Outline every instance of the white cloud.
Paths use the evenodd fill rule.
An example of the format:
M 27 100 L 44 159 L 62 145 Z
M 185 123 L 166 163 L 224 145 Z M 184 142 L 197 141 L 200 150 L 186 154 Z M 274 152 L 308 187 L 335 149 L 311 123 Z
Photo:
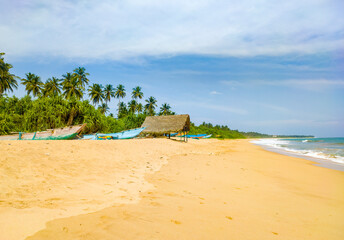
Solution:
M 311 90 L 320 90 L 324 89 L 328 87 L 344 87 L 344 80 L 339 80 L 319 79 L 288 79 L 284 80 L 258 80 L 236 81 L 221 81 L 221 83 L 226 85 L 230 87 L 234 87 L 245 86 L 243 87 L 252 86 L 275 86 L 290 87 L 306 89 Z
M 317 120 L 297 119 L 281 119 L 279 120 L 274 120 L 254 121 L 245 121 L 245 124 L 252 126 L 277 126 L 286 125 L 293 126 L 314 127 L 319 127 L 334 126 L 343 127 L 343 123 L 342 121 L 334 120 L 326 121 Z
M 47 1 L 43 0 L 21 1 L 0 0 L 0 13 L 1 17 L 0 28 L 1 35 L 0 42 L 1 50 L 7 53 L 8 57 L 15 58 L 34 55 L 41 56 L 54 56 L 79 60 L 86 60 L 109 59 L 120 60 L 145 56 L 164 56 L 182 54 L 202 54 L 230 56 L 280 55 L 294 53 L 314 53 L 326 51 L 343 50 L 344 42 L 344 20 L 341 11 L 344 7 L 343 0 L 294 0 L 284 1 L 266 0 L 262 1 L 240 0 L 192 0 L 188 1 L 180 0 L 171 1 L 163 0 L 131 0 L 123 1 L 103 0 L 99 1 L 83 0 L 73 0 Z
M 218 92 L 214 90 L 215 91 L 211 91 L 210 94 L 213 95 L 221 95 L 223 93 L 219 92 Z
M 204 113 L 208 112 L 215 113 L 226 113 L 238 115 L 246 115 L 250 113 L 246 110 L 246 109 L 238 107 L 232 107 L 228 105 L 223 105 L 223 102 L 215 103 L 210 102 L 201 100 L 197 101 L 183 101 L 175 100 L 177 101 L 170 100 L 171 106 L 178 108 L 182 107 L 184 109 L 191 109 L 194 111 L 197 107 L 197 109 L 201 109 Z M 205 109 L 210 110 L 214 110 L 212 111 L 208 111 L 204 112 Z

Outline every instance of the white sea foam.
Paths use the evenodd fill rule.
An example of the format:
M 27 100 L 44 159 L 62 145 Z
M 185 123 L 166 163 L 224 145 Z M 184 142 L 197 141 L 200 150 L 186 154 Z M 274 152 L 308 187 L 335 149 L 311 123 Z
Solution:
M 318 151 L 314 150 L 299 150 L 288 147 L 289 142 L 288 140 L 274 139 L 261 139 L 257 140 L 251 141 L 253 143 L 259 145 L 271 147 L 285 151 L 298 155 L 302 156 L 306 156 L 310 157 L 323 159 L 332 161 L 336 163 L 343 164 L 344 166 L 344 157 L 340 156 L 332 155 L 327 154 L 319 150 Z

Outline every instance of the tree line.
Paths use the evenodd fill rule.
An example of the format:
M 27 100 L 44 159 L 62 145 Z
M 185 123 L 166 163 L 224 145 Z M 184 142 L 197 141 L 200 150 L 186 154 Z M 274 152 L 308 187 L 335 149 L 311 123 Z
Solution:
M 158 110 L 156 97 L 151 96 L 145 99 L 143 103 L 139 102 L 144 98 L 143 89 L 139 86 L 134 87 L 131 92 L 131 99 L 127 104 L 122 100 L 128 95 L 124 85 L 118 84 L 115 88 L 112 84 L 103 85 L 96 83 L 90 83 L 89 76 L 84 67 L 79 67 L 63 75 L 62 78 L 52 77 L 43 82 L 40 76 L 30 72 L 25 74 L 25 78 L 20 78 L 10 72 L 13 66 L 4 60 L 4 53 L 0 53 L 0 134 L 6 134 L 17 131 L 38 131 L 58 127 L 83 123 L 87 123 L 86 132 L 115 132 L 137 127 L 141 126 L 146 116 L 175 114 L 168 103 L 162 104 Z M 25 87 L 27 95 L 20 99 L 16 97 L 7 97 L 7 93 L 13 92 L 17 88 L 20 83 Z M 117 106 L 116 119 L 113 113 L 109 113 L 109 105 L 113 99 L 118 99 Z M 83 100 L 86 95 L 90 100 Z
M 137 100 L 144 98 L 144 95 L 140 86 L 133 88 L 131 94 L 132 100 L 127 103 L 127 104 L 120 100 L 126 97 L 127 92 L 124 85 L 120 84 L 116 87 L 110 84 L 104 86 L 100 84 L 96 83 L 89 85 L 90 81 L 88 77 L 89 75 L 84 67 L 79 67 L 73 70 L 73 72 L 68 72 L 60 78 L 52 77 L 43 82 L 39 76 L 30 72 L 25 74 L 25 78 L 22 79 L 10 73 L 12 65 L 5 63 L 3 57 L 4 53 L 0 53 L 0 74 L 1 78 L 0 83 L 0 96 L 7 92 L 11 92 L 18 87 L 18 79 L 23 84 L 28 95 L 32 95 L 34 97 L 55 97 L 60 95 L 69 100 L 73 99 L 78 100 L 82 100 L 86 91 L 90 99 L 94 106 L 98 106 L 98 109 L 104 114 L 109 111 L 108 103 L 115 97 L 119 100 L 117 107 L 118 111 L 117 114 L 118 118 L 126 116 L 129 113 L 144 113 L 151 116 L 156 114 L 163 115 L 170 115 L 175 113 L 171 111 L 170 105 L 166 103 L 162 104 L 158 113 L 156 113 L 157 101 L 155 97 L 151 96 L 147 99 L 145 101 L 144 105 Z
M 99 132 L 117 132 L 128 129 L 140 127 L 147 115 L 165 115 L 176 114 L 170 110 L 172 109 L 168 103 L 161 104 L 160 111 L 156 112 L 157 106 L 157 100 L 152 96 L 146 99 L 143 104 L 138 101 L 143 99 L 144 95 L 140 86 L 134 87 L 131 92 L 131 99 L 127 104 L 123 100 L 127 94 L 125 87 L 121 84 L 115 87 L 110 84 L 103 86 L 97 83 L 90 84 L 89 75 L 83 67 L 79 67 L 65 74 L 60 78 L 52 77 L 43 82 L 39 76 L 30 72 L 22 79 L 10 73 L 12 65 L 4 61 L 4 53 L 0 53 L 0 134 L 6 134 L 17 131 L 39 131 L 51 128 L 62 127 L 68 125 L 87 123 L 86 133 Z M 211 134 L 215 137 L 220 138 L 250 138 L 275 137 L 270 135 L 253 132 L 246 133 L 231 129 L 227 126 L 213 125 L 210 123 L 203 123 L 198 126 L 191 123 L 190 134 Z M 27 95 L 20 99 L 16 97 L 5 97 L 6 93 L 14 91 L 18 86 L 18 82 L 24 85 Z M 115 118 L 113 113 L 108 114 L 110 101 L 117 98 L 118 99 L 117 108 L 117 118 Z M 82 100 L 87 93 L 90 100 Z

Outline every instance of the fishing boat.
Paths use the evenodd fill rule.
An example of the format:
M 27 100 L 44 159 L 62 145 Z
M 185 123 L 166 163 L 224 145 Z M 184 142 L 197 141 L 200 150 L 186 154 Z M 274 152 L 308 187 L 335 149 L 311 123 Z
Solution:
M 186 137 L 188 138 L 199 139 L 204 138 L 208 138 L 212 135 L 202 134 L 197 134 L 193 135 L 187 134 Z M 175 137 L 185 137 L 185 135 L 179 135 L 179 134 Z
M 208 135 L 203 137 L 203 139 L 206 139 L 211 137 L 213 135 L 211 134 Z
M 82 139 L 85 140 L 108 140 L 127 139 L 131 139 L 139 135 L 145 128 L 145 127 L 141 128 L 138 128 L 124 131 L 116 133 L 112 133 L 100 134 L 98 133 L 90 135 L 84 135 Z
M 81 124 L 83 125 L 67 126 L 69 127 L 50 129 L 43 131 L 30 133 L 20 132 L 9 135 L 6 135 L 0 136 L 0 140 L 66 140 L 75 138 L 84 128 L 87 124 Z
M 169 137 L 173 137 L 177 135 L 179 133 L 165 133 L 164 136 Z
M 194 135 L 185 135 L 189 138 L 199 139 L 204 137 L 208 135 L 206 134 L 198 134 Z

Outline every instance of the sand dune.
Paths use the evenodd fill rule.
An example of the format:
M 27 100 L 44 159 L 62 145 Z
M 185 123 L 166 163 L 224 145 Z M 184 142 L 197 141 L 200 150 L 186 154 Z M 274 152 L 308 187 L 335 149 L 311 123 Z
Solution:
M 344 172 L 314 166 L 311 161 L 271 153 L 251 144 L 246 140 L 225 141 L 213 140 L 193 140 L 186 144 L 165 139 L 144 139 L 140 140 L 110 141 L 0 141 L 0 240 L 37 239 L 292 239 L 344 239 Z

